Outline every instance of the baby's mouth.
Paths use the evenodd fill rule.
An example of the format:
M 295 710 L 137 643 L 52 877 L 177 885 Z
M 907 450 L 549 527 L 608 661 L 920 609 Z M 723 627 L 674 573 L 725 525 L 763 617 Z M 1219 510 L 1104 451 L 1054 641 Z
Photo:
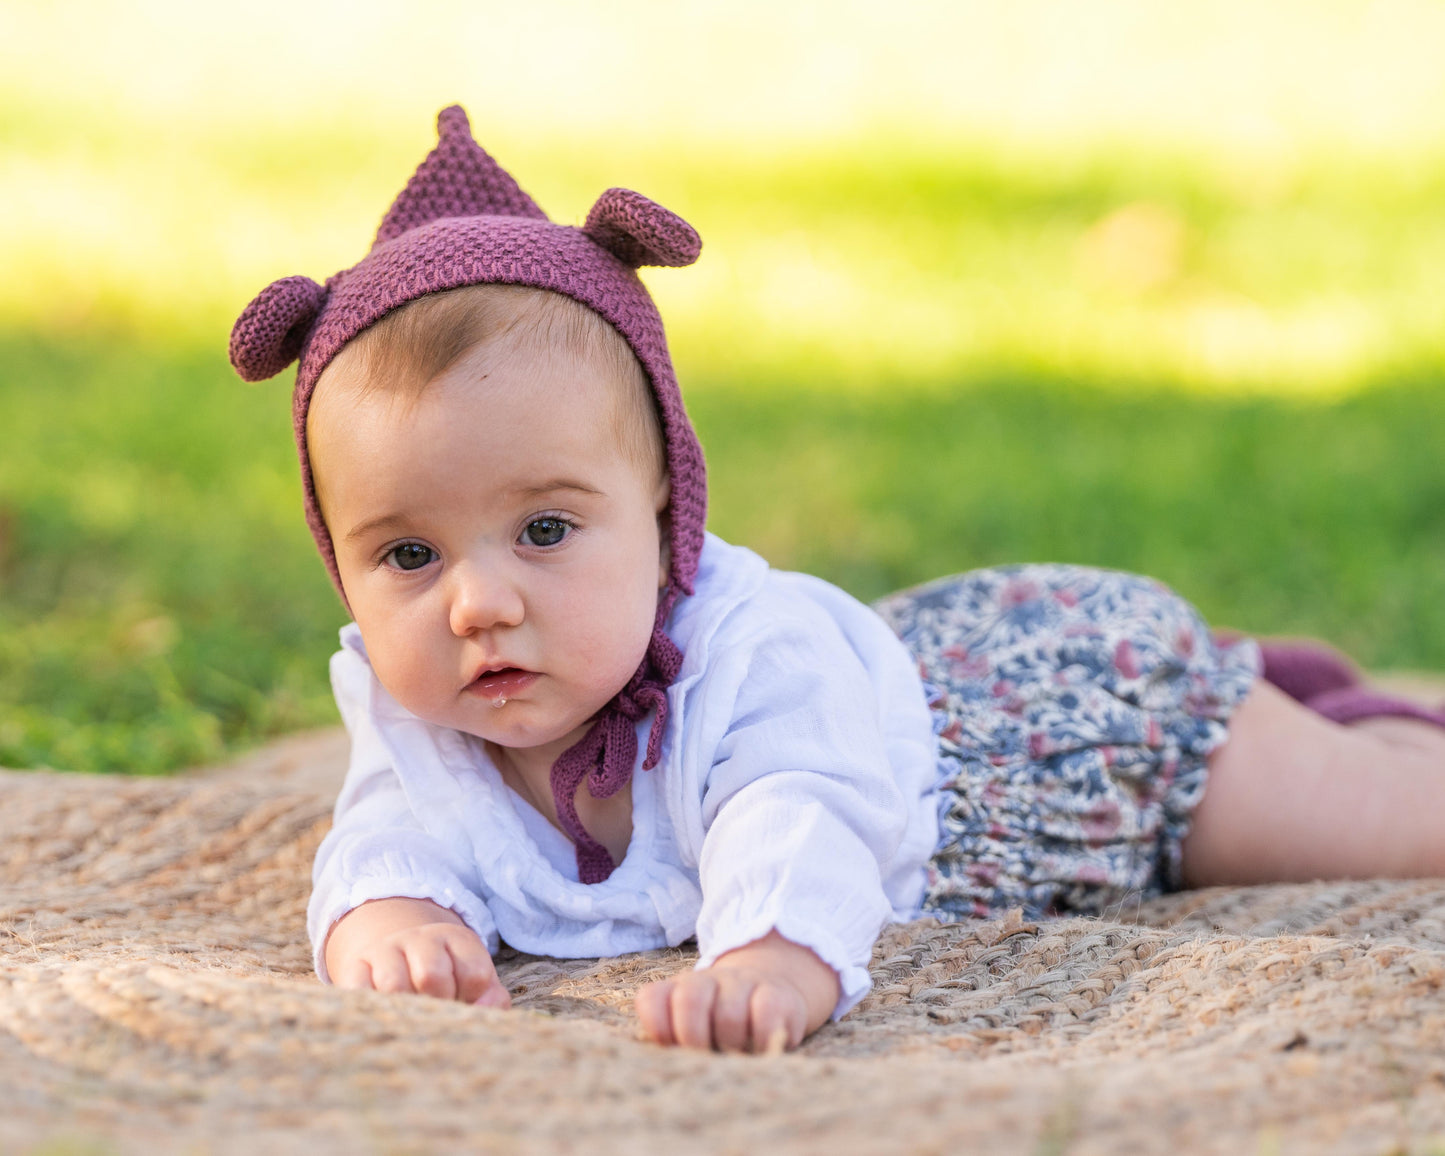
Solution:
M 513 667 L 484 670 L 466 687 L 466 692 L 489 700 L 494 707 L 501 708 L 510 699 L 520 694 L 538 678 L 536 673 Z

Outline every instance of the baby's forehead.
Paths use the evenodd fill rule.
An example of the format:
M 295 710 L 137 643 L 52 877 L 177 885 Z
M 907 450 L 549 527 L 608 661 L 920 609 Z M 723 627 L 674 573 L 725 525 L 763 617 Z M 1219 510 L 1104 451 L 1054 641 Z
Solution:
M 339 359 L 318 383 L 311 405 L 313 420 L 319 411 L 333 410 L 355 413 L 361 409 L 399 421 L 411 418 L 419 408 L 437 412 L 467 410 L 472 421 L 483 420 L 488 406 L 503 407 L 515 402 L 534 409 L 540 421 L 562 409 L 594 411 L 599 418 L 609 417 L 624 407 L 629 390 L 616 371 L 602 360 L 576 356 L 569 351 L 525 342 L 490 341 L 467 348 L 442 370 L 422 380 L 391 372 L 392 367 L 374 356 L 349 364 Z
M 512 394 L 534 414 L 537 438 L 546 438 L 549 425 L 560 413 L 581 414 L 587 419 L 573 427 L 606 453 L 627 456 L 658 474 L 665 468 L 661 429 L 649 383 L 635 359 L 611 359 L 594 350 L 578 350 L 528 337 L 475 347 L 431 384 L 442 394 L 456 398 L 468 391 L 479 391 L 497 400 Z
M 586 305 L 558 293 L 513 285 L 477 285 L 424 296 L 387 315 L 346 344 L 323 373 L 316 390 L 321 400 L 334 383 L 339 394 L 358 399 L 379 395 L 400 415 L 443 385 L 518 389 L 535 406 L 539 424 L 559 406 L 591 409 L 597 416 L 598 436 L 613 436 L 620 451 L 659 478 L 666 472 L 666 452 L 653 387 L 632 347 L 612 325 Z
M 587 458 L 624 458 L 647 478 L 659 481 L 667 471 L 661 430 L 645 377 L 630 377 L 605 360 L 529 341 L 480 343 L 465 352 L 453 365 L 418 388 L 391 389 L 386 378 L 361 366 L 341 366 L 333 379 L 318 384 L 308 424 L 308 439 L 320 474 L 343 463 L 361 440 L 389 430 L 408 439 L 441 439 L 459 428 L 485 433 L 498 424 L 515 431 L 519 453 L 536 446 L 536 458 L 552 459 L 560 441 Z

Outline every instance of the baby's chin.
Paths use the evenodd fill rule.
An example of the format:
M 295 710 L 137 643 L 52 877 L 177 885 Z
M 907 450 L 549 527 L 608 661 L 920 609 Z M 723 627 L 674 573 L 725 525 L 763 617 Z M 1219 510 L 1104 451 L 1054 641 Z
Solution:
M 546 725 L 545 721 L 525 718 L 525 704 L 509 703 L 495 710 L 501 716 L 517 707 L 512 718 L 500 717 L 486 724 L 470 719 L 468 725 L 452 728 L 461 730 L 486 744 L 519 754 L 530 760 L 546 759 L 552 761 L 584 738 L 596 720 L 595 715 L 575 724 L 557 723 Z

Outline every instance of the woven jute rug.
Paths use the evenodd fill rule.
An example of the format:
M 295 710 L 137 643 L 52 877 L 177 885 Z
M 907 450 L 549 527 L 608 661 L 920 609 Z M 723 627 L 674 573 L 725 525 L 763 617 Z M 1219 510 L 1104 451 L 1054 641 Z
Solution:
M 806 1153 L 1445 1153 L 1445 879 L 1196 891 L 1115 911 L 1107 918 L 1034 923 L 1017 918 L 944 927 L 924 922 L 887 929 L 874 954 L 875 991 L 859 1009 L 787 1057 L 734 1057 L 659 1049 L 637 1039 L 630 998 L 640 983 L 691 965 L 687 948 L 608 960 L 560 962 L 504 953 L 499 966 L 517 1005 L 509 1012 L 321 987 L 312 974 L 302 925 L 311 861 L 344 765 L 345 738 L 332 731 L 289 739 L 227 768 L 162 780 L 0 771 L 0 1154 L 605 1152 Z

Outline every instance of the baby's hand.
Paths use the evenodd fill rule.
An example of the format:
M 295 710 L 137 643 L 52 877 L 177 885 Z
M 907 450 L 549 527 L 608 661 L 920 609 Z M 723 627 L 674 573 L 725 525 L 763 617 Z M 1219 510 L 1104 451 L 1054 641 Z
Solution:
M 352 910 L 334 925 L 325 945 L 325 963 L 333 982 L 339 987 L 394 992 L 411 992 L 498 1008 L 510 1007 L 510 995 L 500 981 L 485 946 L 454 912 L 425 900 L 395 897 L 371 901 Z
M 840 989 L 837 974 L 810 950 L 773 933 L 722 956 L 710 968 L 651 983 L 638 992 L 635 1004 L 644 1035 L 661 1044 L 734 1051 L 772 1052 L 794 1047 L 826 1021 L 837 1004 Z

